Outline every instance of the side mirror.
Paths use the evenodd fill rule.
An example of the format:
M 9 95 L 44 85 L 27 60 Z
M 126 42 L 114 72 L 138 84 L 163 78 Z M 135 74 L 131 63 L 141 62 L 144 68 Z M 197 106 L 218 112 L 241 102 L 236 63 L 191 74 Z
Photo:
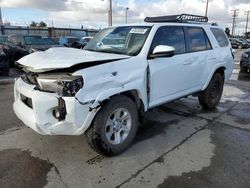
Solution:
M 163 45 L 159 45 L 155 47 L 152 54 L 150 56 L 151 58 L 164 57 L 171 57 L 175 55 L 175 48 L 171 46 Z

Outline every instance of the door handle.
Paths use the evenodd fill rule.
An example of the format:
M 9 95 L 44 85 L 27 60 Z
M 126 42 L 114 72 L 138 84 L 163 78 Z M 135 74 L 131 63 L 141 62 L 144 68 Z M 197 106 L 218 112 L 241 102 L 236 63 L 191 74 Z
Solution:
M 184 61 L 183 65 L 188 65 L 192 64 L 192 61 Z
M 215 57 L 213 58 L 208 58 L 208 60 L 213 61 L 211 60 L 216 60 L 218 58 Z

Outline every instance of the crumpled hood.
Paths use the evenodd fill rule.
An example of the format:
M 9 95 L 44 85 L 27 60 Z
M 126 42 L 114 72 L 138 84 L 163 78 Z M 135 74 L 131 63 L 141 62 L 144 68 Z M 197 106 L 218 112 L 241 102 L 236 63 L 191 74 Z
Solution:
M 17 62 L 28 70 L 35 72 L 42 72 L 57 69 L 61 69 L 68 68 L 81 63 L 94 62 L 103 61 L 124 59 L 130 57 L 126 55 L 113 54 L 96 52 L 94 52 L 71 48 L 59 47 L 57 48 L 51 48 L 43 52 L 36 52 L 29 55 L 25 56 L 19 60 Z

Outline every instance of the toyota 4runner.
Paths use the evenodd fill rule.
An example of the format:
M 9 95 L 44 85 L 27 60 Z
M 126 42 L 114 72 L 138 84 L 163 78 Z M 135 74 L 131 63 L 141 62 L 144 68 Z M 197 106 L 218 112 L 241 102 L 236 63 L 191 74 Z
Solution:
M 136 135 L 139 121 L 145 112 L 152 108 L 173 100 L 190 95 L 198 96 L 200 104 L 205 108 L 213 108 L 219 103 L 223 90 L 224 83 L 232 74 L 234 60 L 230 43 L 222 28 L 218 27 L 217 24 L 209 24 L 207 17 L 183 14 L 174 16 L 152 17 L 146 17 L 145 23 L 106 28 L 99 32 L 86 46 L 83 50 L 67 48 L 52 48 L 43 52 L 36 52 L 24 57 L 17 62 L 26 73 L 15 81 L 14 91 L 15 101 L 13 106 L 16 115 L 28 126 L 38 133 L 45 135 L 80 135 L 85 133 L 92 148 L 102 154 L 109 156 L 116 155 L 124 151 L 133 141 Z

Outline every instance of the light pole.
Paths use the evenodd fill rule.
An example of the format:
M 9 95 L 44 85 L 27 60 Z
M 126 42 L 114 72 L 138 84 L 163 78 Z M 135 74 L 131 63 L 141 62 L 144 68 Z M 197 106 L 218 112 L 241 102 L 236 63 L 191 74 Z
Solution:
M 207 18 L 208 12 L 208 8 L 209 2 L 212 2 L 214 0 L 206 0 L 202 2 L 206 3 L 206 10 L 205 15 Z
M 248 29 L 248 23 L 250 11 L 247 11 L 246 13 L 247 17 L 246 22 L 246 26 L 245 31 L 247 35 Z
M 128 22 L 128 12 L 129 8 L 127 6 L 126 8 L 126 25 Z
M 234 36 L 236 25 L 236 18 L 237 18 L 239 13 L 239 9 L 235 9 L 230 11 L 234 12 L 233 13 L 232 18 L 233 16 L 232 30 L 232 36 Z
M 112 26 L 112 0 L 109 0 L 109 5 L 108 18 L 108 26 Z M 101 0 L 103 1 L 105 0 Z
M 2 15 L 2 10 L 0 5 L 0 26 L 4 25 L 3 24 Z

